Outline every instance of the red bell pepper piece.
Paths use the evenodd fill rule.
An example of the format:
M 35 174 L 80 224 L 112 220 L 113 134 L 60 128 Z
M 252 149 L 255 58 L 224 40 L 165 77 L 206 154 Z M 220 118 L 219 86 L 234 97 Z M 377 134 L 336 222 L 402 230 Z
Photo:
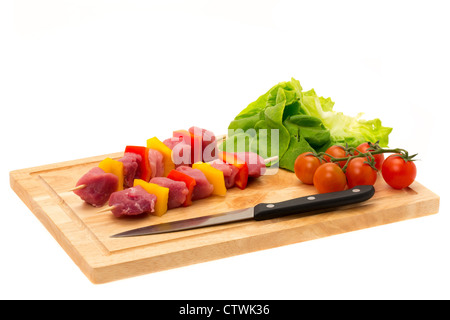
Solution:
M 150 165 L 148 156 L 149 152 L 149 148 L 141 146 L 126 146 L 125 151 L 125 153 L 133 153 L 137 154 L 141 156 L 142 160 L 139 164 L 139 167 L 135 178 L 143 180 L 147 182 L 150 180 L 152 171 Z
M 247 185 L 248 179 L 248 168 L 247 163 L 238 158 L 236 154 L 227 152 L 219 152 L 219 158 L 224 162 L 232 165 L 238 168 L 239 170 L 236 176 L 235 180 L 235 184 L 238 188 L 243 189 L 245 189 Z
M 178 138 L 182 138 L 184 142 L 190 146 L 191 156 L 191 164 L 202 161 L 202 136 L 199 136 L 189 132 L 186 130 L 175 130 L 177 131 L 173 131 L 173 137 Z
M 170 171 L 167 177 L 167 178 L 171 179 L 175 181 L 181 181 L 185 183 L 187 188 L 188 188 L 188 194 L 187 194 L 185 202 L 183 204 L 184 207 L 190 206 L 192 203 L 192 194 L 196 183 L 195 179 L 182 172 L 178 171 L 174 169 Z

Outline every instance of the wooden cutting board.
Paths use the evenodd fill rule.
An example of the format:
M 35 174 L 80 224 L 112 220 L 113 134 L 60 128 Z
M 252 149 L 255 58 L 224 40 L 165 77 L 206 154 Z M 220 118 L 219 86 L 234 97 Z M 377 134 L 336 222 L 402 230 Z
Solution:
M 249 221 L 172 233 L 128 238 L 110 238 L 116 233 L 147 225 L 223 212 L 249 207 L 262 202 L 277 202 L 316 193 L 315 187 L 300 183 L 293 173 L 281 169 L 251 181 L 245 190 L 229 189 L 225 197 L 216 196 L 196 201 L 189 207 L 173 209 L 161 217 L 146 215 L 139 217 L 116 218 L 110 213 L 96 213 L 100 209 L 89 206 L 68 190 L 74 186 L 80 177 L 106 157 L 120 158 L 124 153 L 117 153 L 10 172 L 11 187 L 59 243 L 87 277 L 94 283 L 102 283 L 183 266 L 304 241 L 437 213 L 439 209 L 439 197 L 417 182 L 402 191 L 389 188 L 380 175 L 375 186 L 376 192 L 373 198 L 360 204 L 342 207 L 326 212 L 316 212 L 257 222 Z

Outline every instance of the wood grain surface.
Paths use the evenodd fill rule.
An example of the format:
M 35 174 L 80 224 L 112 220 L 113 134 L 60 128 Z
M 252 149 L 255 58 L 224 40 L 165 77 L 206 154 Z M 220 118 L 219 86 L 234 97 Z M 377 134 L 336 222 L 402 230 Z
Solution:
M 224 212 L 253 206 L 262 202 L 277 202 L 316 193 L 315 188 L 301 183 L 293 173 L 280 169 L 274 174 L 267 175 L 251 181 L 245 190 L 230 188 L 225 196 L 214 196 L 194 202 L 192 206 L 169 210 L 163 217 L 149 216 L 116 218 L 110 213 L 97 214 L 98 209 L 86 204 L 68 190 L 74 186 L 80 177 L 106 157 L 119 158 L 122 152 L 9 172 L 11 187 L 53 236 L 92 283 L 103 283 L 154 272 L 290 244 L 437 213 L 439 209 L 439 197 L 416 181 L 408 188 L 401 190 L 389 188 L 380 175 L 375 186 L 376 192 L 373 198 L 363 203 L 341 207 L 323 212 L 315 212 L 257 222 L 248 221 L 165 234 L 126 238 L 110 238 L 116 233 L 148 225 Z

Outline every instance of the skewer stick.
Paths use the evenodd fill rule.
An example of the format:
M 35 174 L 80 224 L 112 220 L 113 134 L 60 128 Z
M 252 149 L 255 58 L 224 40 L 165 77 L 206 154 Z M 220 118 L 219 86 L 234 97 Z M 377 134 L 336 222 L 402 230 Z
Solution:
M 69 191 L 73 191 L 82 189 L 88 186 L 86 184 L 82 184 L 80 185 L 75 187 L 68 190 Z
M 278 156 L 274 156 L 266 159 L 264 159 L 264 164 L 270 163 L 270 162 L 278 160 Z
M 114 206 L 108 206 L 96 212 L 98 213 L 102 213 L 106 212 L 111 211 L 116 207 Z
M 216 142 L 219 142 L 225 139 L 226 139 L 227 135 L 225 134 L 216 136 L 215 137 Z

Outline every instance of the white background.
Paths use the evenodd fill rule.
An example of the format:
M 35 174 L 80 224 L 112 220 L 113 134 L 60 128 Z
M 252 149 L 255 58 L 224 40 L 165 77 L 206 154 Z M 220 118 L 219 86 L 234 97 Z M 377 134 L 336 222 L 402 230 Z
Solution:
M 234 1 L 177 1 L 21 0 L 0 2 L 0 69 L 1 147 L 0 298 L 5 299 L 450 299 L 450 282 L 448 180 L 449 87 L 450 55 L 448 36 L 449 25 L 447 1 Z M 9 171 L 119 151 L 127 144 L 143 144 L 150 136 L 169 137 L 172 130 L 196 125 L 209 128 L 217 133 L 225 133 L 229 123 L 238 112 L 275 84 L 297 78 L 306 91 L 313 87 L 318 94 L 335 100 L 335 110 L 351 115 L 363 112 L 366 119 L 377 117 L 394 129 L 390 137 L 390 146 L 404 148 L 419 155 L 417 180 L 441 196 L 440 212 L 436 215 L 142 276 L 101 285 L 92 285 L 9 186 Z

